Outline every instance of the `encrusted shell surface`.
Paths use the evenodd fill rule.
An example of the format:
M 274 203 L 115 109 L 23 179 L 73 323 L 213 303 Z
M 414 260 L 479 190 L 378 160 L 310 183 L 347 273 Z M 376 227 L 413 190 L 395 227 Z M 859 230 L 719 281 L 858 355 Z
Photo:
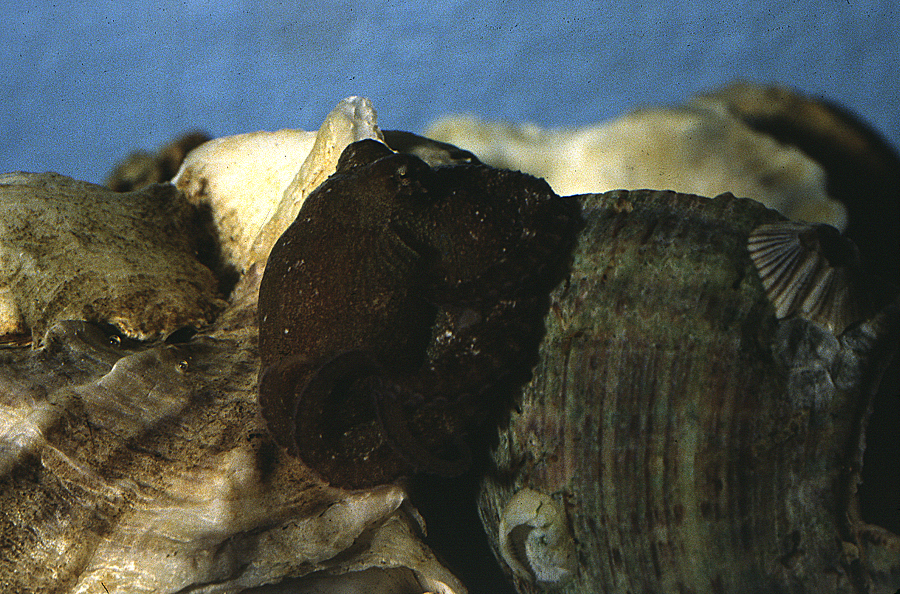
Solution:
M 777 223 L 780 217 L 756 203 L 726 195 L 712 199 L 654 191 L 619 191 L 581 197 L 586 224 L 579 237 L 569 277 L 554 291 L 538 364 L 520 402 L 502 429 L 480 497 L 481 516 L 501 561 L 509 556 L 505 535 L 509 506 L 521 492 L 538 492 L 564 509 L 579 565 L 570 581 L 552 586 L 555 592 L 600 592 L 791 593 L 866 592 L 892 594 L 900 584 L 900 537 L 860 519 L 854 498 L 860 475 L 866 410 L 888 351 L 897 347 L 898 302 L 868 322 L 860 320 L 839 336 L 802 316 L 779 321 L 746 248 L 748 235 L 759 225 Z M 550 591 L 550 586 L 527 576 L 512 563 L 511 571 L 520 592 Z
M 268 439 L 256 404 L 255 385 L 258 365 L 253 328 L 196 337 L 188 343 L 144 345 L 114 339 L 89 323 L 69 321 L 50 327 L 41 350 L 13 349 L 0 354 L 0 591 L 96 593 L 233 592 L 308 575 L 333 575 L 379 568 L 358 578 L 375 592 L 386 579 L 418 584 L 399 591 L 465 592 L 453 576 L 441 567 L 417 537 L 422 529 L 401 488 L 392 485 L 353 493 L 325 487 Z M 300 580 L 284 591 L 301 591 L 306 581 Z
M 9 173 L 0 176 L 0 312 L 0 335 L 31 333 L 37 343 L 48 327 L 61 320 L 78 319 L 112 324 L 129 337 L 149 340 L 187 326 L 199 327 L 208 324 L 224 304 L 217 293 L 217 281 L 210 269 L 196 257 L 202 243 L 211 241 L 195 226 L 196 211 L 169 185 L 151 185 L 139 191 L 123 193 L 56 174 Z

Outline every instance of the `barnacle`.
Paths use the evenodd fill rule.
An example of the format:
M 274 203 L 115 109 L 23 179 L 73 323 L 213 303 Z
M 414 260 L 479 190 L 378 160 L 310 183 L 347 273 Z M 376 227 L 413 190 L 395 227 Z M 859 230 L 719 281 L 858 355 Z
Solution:
M 778 317 L 783 318 L 795 313 L 807 319 L 820 323 L 835 334 L 839 334 L 850 324 L 860 319 L 861 307 L 854 283 L 859 267 L 856 247 L 848 240 L 842 238 L 837 230 L 827 225 L 814 225 L 787 221 L 760 225 L 748 237 L 748 250 Z

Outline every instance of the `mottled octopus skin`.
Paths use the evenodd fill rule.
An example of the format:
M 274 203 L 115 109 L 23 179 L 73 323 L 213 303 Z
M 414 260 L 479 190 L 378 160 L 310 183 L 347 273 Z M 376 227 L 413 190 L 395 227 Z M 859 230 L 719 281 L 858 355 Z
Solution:
M 432 168 L 414 155 L 394 153 L 377 141 L 363 140 L 350 145 L 342 155 L 336 172 L 307 198 L 298 216 L 272 248 L 260 287 L 259 306 L 261 369 L 259 395 L 262 412 L 275 439 L 332 485 L 358 489 L 421 471 L 453 476 L 467 470 L 469 454 L 460 437 L 504 404 L 502 396 L 527 380 L 535 357 L 548 295 L 565 265 L 580 217 L 576 201 L 556 196 L 542 179 L 480 165 L 461 165 Z

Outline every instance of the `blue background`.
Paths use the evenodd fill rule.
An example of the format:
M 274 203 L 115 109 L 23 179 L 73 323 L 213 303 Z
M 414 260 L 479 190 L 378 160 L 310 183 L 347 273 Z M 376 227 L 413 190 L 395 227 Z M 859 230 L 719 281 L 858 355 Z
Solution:
M 469 112 L 486 117 L 558 126 L 597 123 L 641 106 L 673 104 L 738 78 L 790 86 L 837 101 L 862 117 L 896 146 L 900 143 L 900 11 L 896 0 L 730 2 L 719 4 L 678 1 L 648 2 L 385 2 L 374 5 L 358 2 L 256 2 L 197 0 L 152 3 L 120 0 L 113 2 L 18 2 L 3 9 L 0 120 L 0 170 L 55 171 L 90 181 L 101 181 L 114 162 L 138 148 L 154 150 L 183 131 L 200 128 L 216 136 L 262 129 L 296 128 L 313 129 L 342 97 L 357 94 L 373 99 L 382 128 L 421 131 L 432 119 L 449 112 Z

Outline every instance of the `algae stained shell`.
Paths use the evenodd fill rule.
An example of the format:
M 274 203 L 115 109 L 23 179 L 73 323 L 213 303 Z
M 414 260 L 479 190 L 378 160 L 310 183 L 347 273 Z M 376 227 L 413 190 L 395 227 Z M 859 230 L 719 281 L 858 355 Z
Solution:
M 755 202 L 723 195 L 713 199 L 655 191 L 618 191 L 581 197 L 585 221 L 568 278 L 554 291 L 539 361 L 517 407 L 502 426 L 492 468 L 481 485 L 480 508 L 483 524 L 498 550 L 500 518 L 507 503 L 519 490 L 532 489 L 555 499 L 566 512 L 578 559 L 576 575 L 555 592 L 685 592 L 708 593 L 894 592 L 900 578 L 900 537 L 861 520 L 854 501 L 860 471 L 866 410 L 884 363 L 881 354 L 896 346 L 896 302 L 889 308 L 890 324 L 858 323 L 837 337 L 814 322 L 795 317 L 779 321 L 746 249 L 747 237 L 755 227 L 783 219 Z M 518 575 L 513 578 L 520 592 L 542 592 L 544 587 Z M 860 370 L 850 382 L 839 377 L 848 360 Z M 804 397 L 810 385 L 818 390 L 815 398 Z M 893 328 L 888 338 L 878 334 L 887 325 Z

